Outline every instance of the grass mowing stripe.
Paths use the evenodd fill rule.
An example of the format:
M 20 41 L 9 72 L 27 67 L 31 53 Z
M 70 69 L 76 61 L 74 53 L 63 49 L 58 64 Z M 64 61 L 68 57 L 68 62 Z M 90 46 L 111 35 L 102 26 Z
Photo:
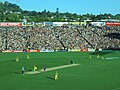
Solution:
M 78 74 L 80 75 L 76 74 L 60 74 L 60 76 L 65 76 L 78 77 L 89 77 L 91 75 L 86 75 L 88 74 L 84 75 L 82 75 Z
M 114 88 L 116 89 L 111 89 L 114 90 L 120 90 L 120 88 Z

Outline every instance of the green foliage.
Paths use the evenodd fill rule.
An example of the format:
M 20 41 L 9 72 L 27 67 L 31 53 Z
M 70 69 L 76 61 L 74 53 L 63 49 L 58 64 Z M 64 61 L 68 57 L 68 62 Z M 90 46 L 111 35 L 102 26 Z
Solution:
M 120 14 L 113 15 L 108 13 L 102 14 L 97 15 L 89 14 L 88 13 L 83 15 L 79 15 L 75 13 L 70 13 L 68 12 L 64 13 L 60 13 L 59 8 L 56 9 L 56 12 L 51 12 L 46 10 L 46 9 L 40 12 L 32 11 L 23 10 L 18 6 L 15 4 L 10 3 L 6 1 L 4 3 L 0 2 L 0 21 L 2 22 L 4 21 L 9 22 L 7 21 L 14 22 L 18 22 L 24 20 L 22 19 L 26 19 L 29 22 L 34 22 L 32 21 L 36 22 L 49 21 L 62 21 L 60 22 L 69 21 L 83 21 L 89 19 L 93 21 L 97 21 L 103 19 L 109 19 L 109 17 L 112 19 L 116 19 L 120 20 Z

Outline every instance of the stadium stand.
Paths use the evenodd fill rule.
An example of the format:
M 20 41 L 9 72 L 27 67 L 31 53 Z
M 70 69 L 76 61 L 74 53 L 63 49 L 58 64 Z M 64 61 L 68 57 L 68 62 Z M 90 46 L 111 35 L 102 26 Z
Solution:
M 101 27 L 86 26 L 88 27 L 80 26 L 76 26 L 72 27 L 65 25 L 67 26 L 32 26 L 22 27 L 24 26 L 18 27 L 17 26 L 11 27 L 0 27 L 0 50 L 29 50 L 61 50 L 76 49 L 81 50 L 79 49 L 88 48 L 96 48 L 107 49 L 111 48 L 116 49 L 120 49 L 120 27 L 118 26 L 113 27 L 115 26 L 104 27 L 106 26 L 99 28 Z

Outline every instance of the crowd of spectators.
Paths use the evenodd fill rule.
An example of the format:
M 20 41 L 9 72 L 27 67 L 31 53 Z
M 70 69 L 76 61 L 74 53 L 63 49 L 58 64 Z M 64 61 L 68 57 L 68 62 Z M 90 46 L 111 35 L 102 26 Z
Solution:
M 77 26 L 69 25 L 67 26 L 38 26 L 20 27 L 0 27 L 0 50 L 24 50 L 28 49 L 33 50 L 37 49 L 40 50 L 57 50 L 74 49 L 93 48 L 109 49 L 110 48 L 116 49 L 120 49 L 120 27 L 98 27 L 86 26 L 88 27 L 82 26 Z
M 107 28 L 109 27 L 101 27 L 103 28 L 97 27 L 88 27 L 87 29 L 85 28 L 80 28 L 79 31 L 82 35 L 86 38 L 93 48 L 97 48 L 108 49 L 119 49 L 120 47 L 120 27 L 115 28 L 111 27 Z

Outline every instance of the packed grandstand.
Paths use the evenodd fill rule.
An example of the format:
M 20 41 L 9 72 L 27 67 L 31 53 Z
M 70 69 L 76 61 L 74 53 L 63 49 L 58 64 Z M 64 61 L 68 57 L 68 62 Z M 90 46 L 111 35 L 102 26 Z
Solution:
M 9 23 L 0 23 L 0 50 L 4 52 L 19 51 L 28 51 L 33 50 L 31 51 L 37 50 L 38 52 L 47 50 L 50 51 L 79 51 L 81 50 L 86 51 L 92 49 L 115 49 L 120 49 L 120 29 L 119 25 L 113 25 L 113 22 L 110 26 L 108 22 L 106 27 L 106 25 L 102 26 L 95 26 L 88 24 L 90 25 L 77 25 L 67 24 L 59 26 L 49 25 L 34 25 L 26 26 L 28 25 L 23 25 L 20 23 L 13 23 L 7 22 Z

